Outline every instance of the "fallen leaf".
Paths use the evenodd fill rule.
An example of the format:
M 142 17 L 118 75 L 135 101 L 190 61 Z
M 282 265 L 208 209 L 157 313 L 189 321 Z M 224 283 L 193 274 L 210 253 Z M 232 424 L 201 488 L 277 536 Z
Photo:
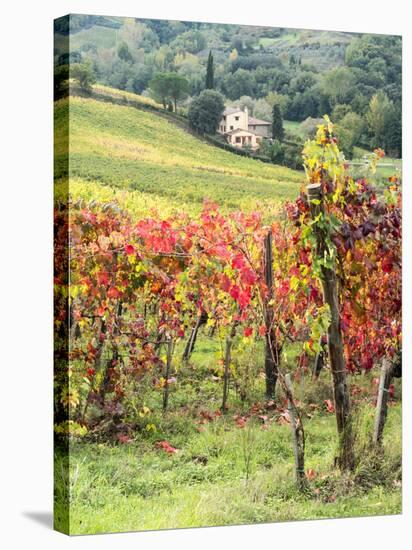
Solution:
M 177 449 L 171 446 L 169 442 L 165 441 L 162 441 L 155 444 L 156 449 L 157 448 L 162 449 L 169 454 L 177 453 L 178 451 Z
M 329 413 L 333 413 L 335 412 L 335 408 L 331 400 L 329 399 L 325 400 L 324 401 L 324 402 L 326 406 L 327 410 Z
M 307 479 L 309 480 L 313 480 L 316 476 L 316 474 L 314 470 L 312 469 L 308 469 L 306 473 Z

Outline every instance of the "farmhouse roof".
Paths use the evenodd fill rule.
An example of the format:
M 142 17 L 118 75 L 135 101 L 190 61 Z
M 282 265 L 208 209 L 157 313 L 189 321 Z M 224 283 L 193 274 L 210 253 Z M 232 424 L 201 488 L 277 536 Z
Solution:
M 251 125 L 270 125 L 271 123 L 261 119 L 259 119 L 249 116 L 248 124 Z
M 233 114 L 239 112 L 243 112 L 240 108 L 236 108 L 228 107 L 223 111 L 223 115 L 228 115 Z
M 245 133 L 249 135 L 257 135 L 252 132 L 248 130 L 246 130 L 242 128 L 236 128 L 236 129 L 226 132 L 226 135 L 232 135 L 241 132 Z

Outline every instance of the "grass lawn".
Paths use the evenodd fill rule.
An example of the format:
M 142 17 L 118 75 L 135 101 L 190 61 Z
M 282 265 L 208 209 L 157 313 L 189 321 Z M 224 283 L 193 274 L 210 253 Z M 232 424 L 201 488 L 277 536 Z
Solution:
M 369 172 L 366 167 L 354 167 L 355 176 L 361 176 L 368 172 L 368 177 L 376 182 L 380 187 L 386 184 L 389 177 L 394 176 L 402 177 L 402 159 L 399 159 L 388 156 L 384 156 L 377 165 L 376 175 L 370 176 Z M 364 162 L 364 157 L 369 157 L 372 153 L 365 149 L 358 147 L 354 147 L 354 156 L 351 162 Z
M 300 130 L 300 128 L 301 122 L 297 121 L 293 121 L 285 120 L 283 122 L 284 129 L 302 139 L 304 139 L 305 136 L 303 134 Z
M 76 443 L 72 445 L 70 463 L 72 471 L 70 529 L 72 534 L 221 525 L 391 514 L 401 513 L 401 497 L 399 475 L 401 447 L 399 429 L 401 410 L 399 405 L 390 408 L 385 445 L 386 454 L 384 466 L 371 473 L 361 464 L 353 475 L 341 476 L 332 467 L 336 434 L 334 415 L 319 415 L 305 424 L 307 441 L 306 466 L 315 472 L 308 495 L 298 494 L 294 484 L 293 459 L 289 426 L 273 423 L 264 431 L 259 423 L 251 428 L 238 428 L 230 416 L 226 419 L 221 418 L 204 426 L 200 432 L 190 430 L 184 421 L 171 413 L 169 419 L 159 420 L 157 431 L 150 439 L 137 435 L 135 441 L 129 444 L 112 446 L 94 443 Z M 179 451 L 171 455 L 155 447 L 154 439 L 166 439 Z M 251 454 L 251 472 L 247 482 L 245 470 L 245 447 Z

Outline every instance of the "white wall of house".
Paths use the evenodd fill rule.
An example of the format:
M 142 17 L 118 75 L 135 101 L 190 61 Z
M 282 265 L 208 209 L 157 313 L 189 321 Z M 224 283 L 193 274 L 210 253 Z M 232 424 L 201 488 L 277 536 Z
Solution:
M 250 145 L 254 149 L 258 148 L 260 144 L 261 138 L 258 136 L 245 130 L 239 130 L 237 133 L 231 134 L 227 136 L 228 141 L 231 145 L 235 147 L 242 148 L 246 145 Z
M 240 128 L 246 130 L 248 129 L 248 118 L 249 120 L 247 108 L 243 111 L 239 110 L 239 111 L 226 115 L 221 120 L 218 128 L 219 132 L 224 133 Z

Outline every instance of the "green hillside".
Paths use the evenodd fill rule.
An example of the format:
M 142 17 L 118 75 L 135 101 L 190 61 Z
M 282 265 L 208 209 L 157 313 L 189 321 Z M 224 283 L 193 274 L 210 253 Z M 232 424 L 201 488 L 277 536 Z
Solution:
M 302 174 L 289 169 L 238 156 L 208 144 L 193 136 L 157 114 L 127 106 L 115 105 L 92 99 L 72 97 L 55 102 L 56 133 L 55 150 L 56 176 L 58 180 L 64 178 L 66 158 L 65 143 L 65 122 L 69 112 L 70 130 L 70 190 L 75 197 L 105 200 L 116 198 L 135 213 L 157 206 L 167 210 L 184 207 L 192 211 L 198 211 L 206 197 L 219 203 L 226 209 L 236 208 L 253 209 L 258 202 L 266 208 L 275 207 L 281 202 L 295 197 L 302 180 Z

